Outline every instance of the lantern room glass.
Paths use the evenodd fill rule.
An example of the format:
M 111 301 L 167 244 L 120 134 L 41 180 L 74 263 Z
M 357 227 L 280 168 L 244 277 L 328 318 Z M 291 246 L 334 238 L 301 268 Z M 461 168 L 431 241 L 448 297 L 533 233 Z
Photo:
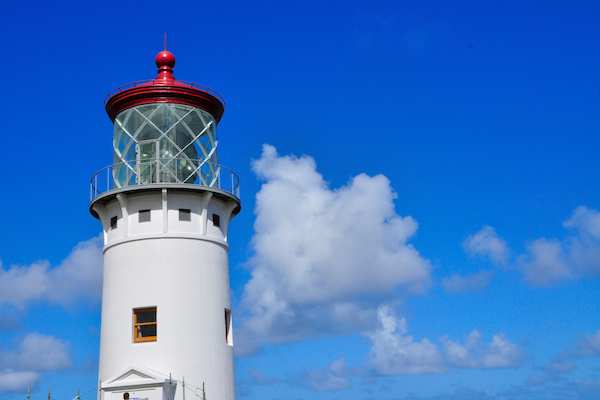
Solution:
M 217 186 L 219 177 L 217 150 L 218 141 L 215 119 L 207 112 L 191 106 L 171 103 L 156 103 L 132 107 L 121 112 L 115 119 L 113 143 L 114 148 L 113 167 L 114 188 L 155 183 L 180 183 L 199 184 L 207 186 Z

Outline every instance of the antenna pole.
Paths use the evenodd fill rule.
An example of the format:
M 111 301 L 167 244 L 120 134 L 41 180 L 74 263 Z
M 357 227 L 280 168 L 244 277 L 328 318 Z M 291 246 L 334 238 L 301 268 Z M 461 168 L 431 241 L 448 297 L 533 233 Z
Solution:
M 164 37 L 164 49 L 166 52 L 167 46 L 167 35 L 165 32 Z

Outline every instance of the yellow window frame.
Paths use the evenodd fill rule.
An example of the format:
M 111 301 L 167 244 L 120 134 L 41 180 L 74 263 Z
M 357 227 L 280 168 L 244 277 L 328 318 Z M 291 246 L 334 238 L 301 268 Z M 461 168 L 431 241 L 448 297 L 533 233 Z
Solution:
M 156 319 L 150 322 L 138 323 L 137 318 L 138 320 L 138 313 L 143 312 L 150 311 L 154 311 L 156 316 L 157 307 L 149 307 L 147 308 L 133 309 L 133 342 L 141 342 L 156 341 L 158 336 L 151 336 L 141 337 L 141 326 L 148 326 L 153 325 L 156 327 L 157 323 Z

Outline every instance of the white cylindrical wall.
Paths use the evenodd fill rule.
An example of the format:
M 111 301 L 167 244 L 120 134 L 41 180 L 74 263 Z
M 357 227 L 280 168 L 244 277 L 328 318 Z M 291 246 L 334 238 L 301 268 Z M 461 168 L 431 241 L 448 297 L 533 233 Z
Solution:
M 206 399 L 235 399 L 235 390 L 232 340 L 226 341 L 225 310 L 231 310 L 226 231 L 233 205 L 205 193 L 176 193 L 146 192 L 125 194 L 103 206 L 102 215 L 105 230 L 104 278 L 102 310 L 99 379 L 103 381 L 131 367 L 144 367 L 181 381 L 184 376 L 186 384 L 206 388 Z M 133 323 L 133 309 L 157 307 L 157 341 L 134 342 Z M 150 210 L 150 221 L 140 223 L 139 210 Z M 180 220 L 179 209 L 190 209 L 190 221 Z M 182 389 L 179 383 L 174 400 L 183 399 Z M 213 226 L 213 215 L 219 215 L 221 227 Z M 117 216 L 117 226 L 111 227 L 110 219 Z M 187 396 L 194 395 L 188 391 Z

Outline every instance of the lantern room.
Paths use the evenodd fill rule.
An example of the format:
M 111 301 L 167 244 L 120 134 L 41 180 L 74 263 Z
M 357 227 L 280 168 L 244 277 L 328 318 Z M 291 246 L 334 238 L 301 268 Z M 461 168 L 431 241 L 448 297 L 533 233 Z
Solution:
M 105 105 L 108 114 L 114 123 L 113 145 L 114 149 L 112 170 L 113 188 L 159 183 L 198 184 L 203 186 L 218 187 L 220 178 L 217 149 L 218 144 L 217 125 L 223 114 L 225 105 L 220 95 L 206 87 L 189 82 L 175 80 L 173 73 L 175 58 L 171 53 L 165 50 L 155 57 L 159 75 L 155 80 L 136 82 L 122 86 L 109 93 Z

